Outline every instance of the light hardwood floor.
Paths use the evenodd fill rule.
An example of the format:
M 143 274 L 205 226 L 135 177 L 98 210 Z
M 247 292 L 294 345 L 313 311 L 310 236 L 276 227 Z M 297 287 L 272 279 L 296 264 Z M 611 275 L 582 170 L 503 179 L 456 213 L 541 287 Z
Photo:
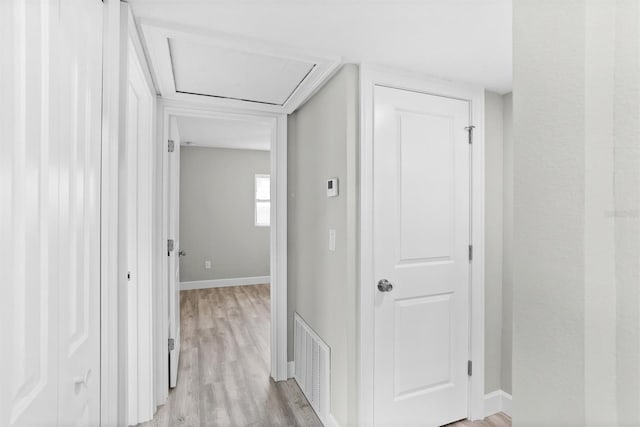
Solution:
M 256 285 L 185 291 L 181 292 L 181 352 L 177 387 L 170 392 L 168 402 L 160 408 L 153 420 L 140 425 L 145 427 L 202 426 L 318 426 L 322 425 L 294 380 L 276 383 L 269 378 L 270 289 L 268 285 Z M 452 424 L 446 427 L 511 427 L 510 419 L 502 414 L 497 414 L 484 421 L 471 423 L 467 421 Z
M 153 420 L 142 425 L 163 427 L 184 426 L 316 426 L 322 425 L 294 380 L 276 383 L 271 380 L 269 374 L 270 289 L 268 285 L 256 285 L 185 291 L 181 292 L 181 352 L 177 387 L 170 392 L 168 402 L 161 407 Z

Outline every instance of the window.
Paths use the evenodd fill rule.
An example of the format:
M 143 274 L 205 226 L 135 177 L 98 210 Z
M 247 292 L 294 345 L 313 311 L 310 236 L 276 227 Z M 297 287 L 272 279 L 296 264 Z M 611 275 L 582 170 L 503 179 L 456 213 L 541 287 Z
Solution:
M 270 175 L 255 175 L 255 226 L 259 226 L 266 227 L 270 226 Z

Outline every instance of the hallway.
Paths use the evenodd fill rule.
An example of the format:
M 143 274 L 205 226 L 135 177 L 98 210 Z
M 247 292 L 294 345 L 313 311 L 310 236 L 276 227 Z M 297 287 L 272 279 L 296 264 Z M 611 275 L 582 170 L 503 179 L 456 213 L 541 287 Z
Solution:
M 181 291 L 181 319 L 182 343 L 177 387 L 171 391 L 167 403 L 158 410 L 154 419 L 141 425 L 146 427 L 197 426 L 321 426 L 320 422 L 294 380 L 274 384 L 269 375 L 270 285 L 256 285 Z
M 269 376 L 270 285 L 253 285 L 181 291 L 181 318 L 182 344 L 177 388 L 171 391 L 168 402 L 160 408 L 152 421 L 139 425 L 144 427 L 209 426 L 323 426 L 293 379 L 275 384 Z M 449 427 L 511 427 L 511 419 L 503 414 L 496 414 L 483 421 L 454 423 Z

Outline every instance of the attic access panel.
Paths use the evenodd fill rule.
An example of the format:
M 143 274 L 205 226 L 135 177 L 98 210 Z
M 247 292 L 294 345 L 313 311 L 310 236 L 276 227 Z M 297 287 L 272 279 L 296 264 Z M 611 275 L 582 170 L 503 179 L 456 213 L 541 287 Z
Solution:
M 176 92 L 181 93 L 254 102 L 265 104 L 283 106 L 317 64 L 272 55 L 250 52 L 213 45 L 201 44 L 169 37 L 168 41 Z

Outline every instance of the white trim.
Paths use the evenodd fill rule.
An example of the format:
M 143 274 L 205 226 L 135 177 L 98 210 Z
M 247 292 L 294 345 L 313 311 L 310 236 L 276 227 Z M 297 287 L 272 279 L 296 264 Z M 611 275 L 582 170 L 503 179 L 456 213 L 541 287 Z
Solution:
M 502 412 L 510 417 L 512 417 L 512 410 L 513 400 L 512 395 L 507 393 L 503 391 L 502 399 L 501 412 Z
M 209 30 L 149 19 L 140 19 L 139 23 L 145 38 L 149 56 L 155 65 L 154 73 L 157 78 L 156 82 L 163 98 L 180 101 L 196 103 L 221 108 L 243 109 L 247 111 L 259 111 L 284 114 L 289 114 L 294 111 L 307 100 L 335 73 L 341 64 L 341 57 L 311 55 L 301 49 L 294 49 L 258 40 L 225 33 L 213 32 Z M 263 103 L 176 92 L 168 39 L 177 39 L 246 52 L 251 52 L 315 64 L 314 67 L 289 97 L 283 105 L 272 105 Z
M 137 58 L 141 67 L 145 80 L 150 92 L 155 96 L 156 94 L 156 88 L 153 79 L 150 66 L 146 58 L 142 44 L 140 35 L 137 29 L 134 16 L 129 7 L 128 12 L 128 34 Z
M 485 417 L 488 417 L 494 414 L 501 412 L 502 404 L 502 390 L 496 390 L 496 391 L 489 393 L 485 395 Z
M 287 339 L 287 321 L 288 317 L 287 296 L 288 289 L 287 274 L 288 263 L 287 252 L 287 196 L 287 117 L 284 113 L 276 117 L 276 122 L 272 132 L 271 153 L 271 201 L 270 254 L 271 280 L 272 278 L 271 298 L 271 374 L 275 381 L 282 381 L 287 379 Z
M 472 150 L 472 200 L 471 239 L 474 250 L 470 284 L 471 316 L 470 314 L 471 329 L 470 358 L 473 362 L 474 371 L 470 381 L 469 406 L 468 418 L 472 420 L 484 419 L 484 90 L 480 87 L 434 79 L 417 74 L 362 64 L 360 68 L 360 133 L 361 137 L 360 150 L 360 291 L 358 308 L 360 315 L 360 338 L 358 344 L 358 357 L 360 362 L 359 381 L 359 425 L 374 426 L 374 315 L 375 279 L 373 273 L 373 88 L 377 84 L 468 100 L 471 105 L 471 123 L 475 126 Z
M 138 150 L 135 159 L 135 165 L 131 165 L 128 158 L 128 171 L 135 171 L 136 177 L 128 176 L 128 188 L 137 187 L 135 206 L 128 206 L 128 210 L 135 209 L 136 221 L 136 253 L 132 264 L 128 266 L 135 281 L 135 288 L 127 287 L 133 297 L 129 307 L 128 332 L 136 334 L 131 337 L 129 352 L 129 389 L 130 393 L 128 401 L 128 424 L 133 425 L 152 419 L 156 408 L 154 385 L 154 368 L 156 363 L 153 332 L 154 270 L 160 262 L 153 245 L 154 225 L 161 219 L 154 205 L 154 189 L 155 179 L 154 170 L 156 143 L 155 121 L 156 101 L 155 92 L 135 27 L 132 14 L 129 8 L 128 13 L 128 84 L 136 89 L 140 107 L 148 110 L 143 112 L 145 118 L 137 122 L 145 136 L 135 141 L 134 148 Z M 133 231 L 127 230 L 128 235 Z
M 502 390 L 496 390 L 496 391 L 489 393 L 485 395 L 485 417 L 488 417 L 497 413 L 501 412 L 511 417 L 512 400 L 512 396 Z
M 125 425 L 127 412 L 127 314 L 126 265 L 122 258 L 126 253 L 126 241 L 123 222 L 126 218 L 126 195 L 124 189 L 126 176 L 120 165 L 120 154 L 124 147 L 125 118 L 126 110 L 125 105 L 126 71 L 127 16 L 128 6 L 118 0 L 105 0 L 103 11 L 103 104 L 102 115 L 101 196 L 101 296 L 100 349 L 101 360 L 100 377 L 100 415 L 101 425 Z
M 225 279 L 202 280 L 194 281 L 186 281 L 180 283 L 180 290 L 188 290 L 201 289 L 216 288 L 237 286 L 241 286 L 263 284 L 270 284 L 270 276 L 256 276 L 254 277 L 233 278 Z
M 328 418 L 326 423 L 324 427 L 337 427 L 341 426 L 339 424 L 333 415 L 334 414 L 329 413 L 327 418 Z
M 182 116 L 244 121 L 269 126 L 272 130 L 270 155 L 271 159 L 271 202 L 270 253 L 271 296 L 271 375 L 275 381 L 287 380 L 287 118 L 285 114 L 278 114 L 260 111 L 190 103 L 172 100 L 162 100 L 162 110 L 161 115 L 163 122 L 162 129 L 163 165 L 166 172 L 168 130 L 169 117 Z M 168 334 L 166 325 L 156 325 L 160 328 L 161 342 L 167 342 Z M 163 278 L 160 291 L 163 295 L 168 292 L 166 278 Z M 163 224 L 163 241 L 166 242 L 166 224 Z M 166 312 L 166 307 L 161 307 L 162 312 Z M 165 172 L 162 180 L 166 179 Z M 166 201 L 166 187 L 164 195 Z
M 288 379 L 294 378 L 295 376 L 295 361 L 289 361 L 287 365 L 287 375 Z

